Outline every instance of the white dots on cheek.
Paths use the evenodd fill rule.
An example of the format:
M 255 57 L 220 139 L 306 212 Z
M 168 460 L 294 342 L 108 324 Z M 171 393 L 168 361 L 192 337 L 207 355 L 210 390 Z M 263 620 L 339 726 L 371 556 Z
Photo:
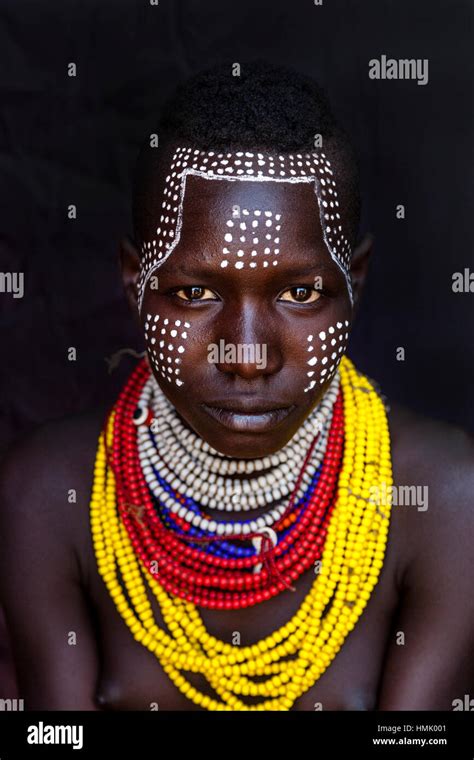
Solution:
M 191 326 L 189 322 L 181 320 L 161 319 L 159 315 L 154 315 L 147 314 L 145 321 L 145 340 L 150 361 L 154 368 L 164 380 L 175 384 L 179 387 L 184 385 L 184 381 L 180 379 L 182 358 L 186 350 L 186 342 L 188 338 L 188 330 Z M 158 341 L 153 332 L 156 328 L 156 323 L 165 325 L 160 330 Z
M 307 365 L 311 368 L 306 372 L 308 378 L 310 378 L 308 385 L 304 388 L 304 392 L 307 392 L 313 389 L 317 383 L 317 379 L 313 379 L 313 377 L 316 373 L 316 367 L 318 360 L 316 356 L 312 355 L 307 361 Z M 314 338 L 313 334 L 309 334 L 307 337 L 307 352 L 312 354 L 314 350 L 314 346 L 313 342 Z
M 327 328 L 327 333 L 323 330 L 319 335 L 321 342 L 320 350 L 323 355 L 321 359 L 321 365 L 325 365 L 321 372 L 321 382 L 329 381 L 335 374 L 347 346 L 348 341 L 350 324 L 348 320 L 339 321 Z
M 308 385 L 304 388 L 304 392 L 310 391 L 317 385 L 322 385 L 334 377 L 348 343 L 350 323 L 346 319 L 330 326 L 326 329 L 319 332 L 316 339 L 319 344 L 318 357 L 313 355 L 306 361 L 309 368 L 306 372 L 307 377 L 310 378 Z M 307 336 L 307 351 L 312 353 L 315 350 L 313 341 L 316 340 L 312 334 Z

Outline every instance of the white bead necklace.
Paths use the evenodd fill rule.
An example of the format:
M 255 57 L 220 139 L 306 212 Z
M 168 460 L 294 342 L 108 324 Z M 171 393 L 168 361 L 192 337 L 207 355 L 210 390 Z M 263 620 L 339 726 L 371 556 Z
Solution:
M 283 503 L 251 523 L 219 523 L 197 514 L 172 498 L 155 477 L 155 470 L 173 488 L 190 497 L 201 506 L 231 512 L 244 511 L 270 505 L 287 497 L 293 491 L 302 462 L 317 430 L 319 435 L 296 496 L 297 501 L 305 493 L 317 468 L 321 463 L 325 452 L 334 403 L 339 389 L 340 378 L 337 372 L 324 397 L 287 445 L 274 455 L 254 460 L 237 460 L 223 456 L 183 425 L 174 407 L 164 395 L 152 375 L 145 384 L 139 400 L 141 410 L 152 407 L 155 415 L 153 430 L 159 440 L 159 449 L 155 445 L 151 432 L 143 421 L 137 427 L 139 457 L 144 476 L 152 493 L 172 511 L 193 525 L 211 533 L 233 535 L 269 527 L 278 520 L 286 507 Z M 245 479 L 223 477 L 227 474 L 249 471 L 247 465 L 260 463 L 265 460 L 264 469 L 271 469 L 263 475 L 258 474 L 262 467 L 255 466 L 250 472 L 256 472 L 256 477 Z M 195 474 L 199 463 L 199 475 Z M 310 437 L 311 426 L 314 432 Z
M 147 451 L 152 463 L 158 470 L 163 467 L 168 467 L 165 477 L 170 478 L 169 469 L 175 479 L 178 490 L 187 493 L 192 489 L 194 498 L 210 508 L 227 509 L 223 502 L 226 497 L 234 503 L 238 498 L 242 509 L 255 508 L 272 502 L 291 492 L 295 484 L 298 465 L 304 458 L 313 439 L 307 440 L 305 447 L 299 445 L 288 461 L 273 467 L 267 474 L 243 480 L 237 478 L 231 479 L 215 474 L 206 460 L 202 463 L 198 474 L 196 474 L 196 460 L 195 451 L 173 437 L 173 431 L 167 430 L 163 427 L 163 433 L 159 430 L 156 436 L 160 442 L 158 450 L 154 445 L 151 433 L 139 440 L 139 447 L 144 447 L 148 442 Z M 322 428 L 312 456 L 312 466 L 305 475 L 305 480 L 307 484 L 315 469 L 321 462 L 324 454 L 328 431 L 332 415 L 332 394 L 324 400 L 324 419 L 321 419 Z M 245 494 L 263 494 L 261 499 L 247 501 Z
M 215 472 L 220 475 L 247 474 L 277 466 L 281 463 L 288 462 L 293 466 L 301 457 L 302 452 L 307 450 L 315 435 L 322 430 L 337 397 L 340 383 L 340 376 L 337 372 L 320 403 L 313 410 L 291 439 L 282 449 L 267 457 L 251 460 L 240 460 L 226 457 L 214 449 L 195 433 L 184 426 L 174 407 L 164 395 L 154 377 L 152 375 L 145 385 L 140 403 L 146 407 L 150 405 L 154 413 L 157 426 L 153 430 L 162 434 L 171 427 L 177 445 L 192 453 L 193 459 L 197 459 L 205 465 L 206 472 Z
M 212 534 L 232 536 L 239 535 L 244 535 L 258 531 L 265 527 L 270 527 L 279 520 L 286 508 L 285 503 L 271 510 L 263 516 L 249 522 L 218 522 L 207 518 L 192 511 L 180 503 L 175 501 L 159 484 L 153 472 L 153 468 L 149 468 L 143 462 L 142 467 L 144 476 L 152 492 L 160 495 L 160 499 L 170 511 L 197 528 Z
M 279 478 L 272 472 L 252 480 L 239 480 L 219 477 L 215 483 L 208 483 L 202 475 L 198 478 L 193 472 L 177 459 L 165 460 L 158 455 L 149 430 L 138 432 L 138 449 L 144 475 L 155 471 L 176 490 L 185 494 L 204 507 L 226 511 L 247 511 L 271 504 L 291 494 L 296 484 L 297 470 L 290 472 L 287 464 L 288 472 L 283 479 Z M 320 465 L 323 459 L 327 442 L 329 423 L 319 436 L 303 476 L 296 498 L 300 498 L 310 483 L 315 471 Z M 163 490 L 154 478 L 152 490 L 157 499 L 162 496 Z

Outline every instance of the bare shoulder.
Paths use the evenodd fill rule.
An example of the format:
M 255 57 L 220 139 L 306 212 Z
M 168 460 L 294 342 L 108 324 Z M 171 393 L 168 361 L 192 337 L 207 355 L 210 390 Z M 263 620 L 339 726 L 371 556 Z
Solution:
M 421 578 L 422 568 L 430 574 L 431 583 L 435 582 L 435 575 L 444 573 L 447 578 L 451 567 L 456 575 L 463 569 L 467 572 L 474 570 L 472 543 L 474 535 L 474 438 L 460 427 L 426 417 L 397 404 L 392 404 L 389 414 L 392 448 L 394 481 L 393 498 L 393 512 L 402 531 L 407 570 Z
M 458 427 L 424 417 L 393 403 L 389 416 L 392 445 L 394 482 L 389 545 L 397 562 L 399 599 L 394 625 L 397 637 L 393 636 L 388 646 L 377 710 L 451 710 L 463 695 L 471 693 L 474 676 L 474 665 L 471 654 L 474 644 L 474 596 L 472 592 L 472 578 L 474 574 L 474 553 L 472 549 L 474 534 L 474 444 L 471 436 Z
M 74 561 L 79 537 L 84 535 L 84 526 L 88 518 L 86 506 L 89 500 L 95 456 L 98 438 L 105 414 L 105 409 L 95 408 L 87 412 L 45 424 L 15 443 L 0 463 L 0 524 L 6 542 L 14 546 L 21 537 L 23 546 L 27 540 L 31 545 L 30 552 L 37 555 L 39 545 L 50 548 L 51 552 L 45 551 L 45 561 L 52 561 L 60 546 L 70 562 Z
M 435 461 L 441 456 L 445 457 L 447 466 L 466 467 L 469 471 L 474 465 L 474 437 L 461 427 L 422 415 L 397 402 L 390 402 L 389 421 L 393 444 L 396 448 L 397 458 L 406 466 L 430 468 Z
M 97 709 L 94 693 L 100 667 L 94 620 L 86 591 L 90 539 L 88 505 L 94 457 L 102 415 L 96 411 L 45 425 L 16 443 L 0 465 L 0 597 L 10 635 L 20 691 L 28 709 Z M 79 646 L 64 646 L 73 631 Z

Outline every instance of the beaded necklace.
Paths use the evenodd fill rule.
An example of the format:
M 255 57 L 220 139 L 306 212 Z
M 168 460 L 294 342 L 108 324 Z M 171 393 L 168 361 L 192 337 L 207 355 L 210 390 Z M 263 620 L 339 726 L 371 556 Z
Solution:
M 381 509 L 370 493 L 383 482 L 390 494 L 391 474 L 390 443 L 385 408 L 373 385 L 344 357 L 339 367 L 334 400 L 325 406 L 325 418 L 309 447 L 290 499 L 271 525 L 262 526 L 258 535 L 252 529 L 236 532 L 234 527 L 219 534 L 199 513 L 199 505 L 176 489 L 186 481 L 186 472 L 170 485 L 162 475 L 159 458 L 143 454 L 160 448 L 159 434 L 145 446 L 147 427 L 161 408 L 150 387 L 146 361 L 137 367 L 110 414 L 98 446 L 91 506 L 91 526 L 98 569 L 119 611 L 136 640 L 155 653 L 174 684 L 195 703 L 209 710 L 287 710 L 322 675 L 365 607 L 382 568 L 389 523 L 390 503 Z M 218 640 L 206 631 L 197 608 L 236 609 L 262 602 L 283 591 L 320 557 L 322 566 L 299 610 L 285 626 L 251 647 L 238 647 Z M 218 698 L 203 694 L 185 680 L 182 671 L 202 673 Z M 155 624 L 146 586 L 157 598 L 169 634 Z M 326 441 L 305 486 L 302 481 L 326 424 Z M 217 452 L 201 449 L 210 456 L 209 465 L 219 472 Z M 231 543 L 249 543 L 238 553 L 229 551 Z M 248 704 L 242 699 L 247 696 L 262 698 L 259 704 Z M 253 681 L 254 676 L 263 676 L 265 680 Z M 170 436 L 168 452 L 174 450 Z M 280 455 L 273 463 L 285 461 Z M 234 472 L 242 471 L 234 462 Z M 214 502 L 221 492 L 215 490 Z
M 118 508 L 136 551 L 150 572 L 160 576 L 160 581 L 167 590 L 201 606 L 218 609 L 233 609 L 251 606 L 271 597 L 285 588 L 320 557 L 338 469 L 333 460 L 333 451 L 337 451 L 340 460 L 342 441 L 341 399 L 334 405 L 335 393 L 328 393 L 324 403 L 312 413 L 316 432 L 323 417 L 327 419 L 335 407 L 335 412 L 328 435 L 324 464 L 319 467 L 312 482 L 300 502 L 294 502 L 306 469 L 303 465 L 289 504 L 283 504 L 257 520 L 219 523 L 207 520 L 189 509 L 189 499 L 174 490 L 163 481 L 164 500 L 153 499 L 154 494 L 147 484 L 156 480 L 151 467 L 137 457 L 137 434 L 133 422 L 138 428 L 138 441 L 154 418 L 144 405 L 144 389 L 149 381 L 149 368 L 145 361 L 132 375 L 116 404 L 113 452 L 109 452 L 108 460 L 116 479 Z M 230 551 L 227 539 L 251 540 L 254 548 Z M 303 450 L 305 465 L 309 465 L 320 441 L 320 435 L 313 436 L 308 452 Z M 232 558 L 222 559 L 227 549 Z M 168 530 L 174 523 L 178 533 Z M 224 554 L 216 545 L 220 540 Z M 339 388 L 339 378 L 333 386 Z

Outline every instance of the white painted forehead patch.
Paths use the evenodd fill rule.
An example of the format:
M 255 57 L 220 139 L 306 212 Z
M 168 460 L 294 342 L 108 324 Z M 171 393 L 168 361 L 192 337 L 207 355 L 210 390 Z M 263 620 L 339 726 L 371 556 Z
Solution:
M 241 208 L 238 213 L 227 219 L 222 250 L 223 258 L 220 263 L 220 268 L 250 269 L 265 268 L 278 265 L 281 224 L 282 214 L 268 210 Z
M 143 243 L 140 273 L 138 283 L 139 307 L 141 311 L 146 285 L 150 277 L 169 256 L 179 241 L 182 224 L 183 206 L 187 175 L 198 176 L 208 180 L 253 181 L 267 181 L 297 183 L 313 183 L 318 202 L 324 241 L 332 258 L 344 274 L 352 303 L 352 290 L 349 272 L 351 252 L 350 244 L 343 230 L 336 184 L 330 162 L 323 152 L 287 154 L 274 154 L 246 151 L 219 153 L 183 147 L 178 147 L 173 155 L 169 173 L 166 177 L 160 216 L 155 237 Z M 226 234 L 231 235 L 231 231 L 227 229 Z

